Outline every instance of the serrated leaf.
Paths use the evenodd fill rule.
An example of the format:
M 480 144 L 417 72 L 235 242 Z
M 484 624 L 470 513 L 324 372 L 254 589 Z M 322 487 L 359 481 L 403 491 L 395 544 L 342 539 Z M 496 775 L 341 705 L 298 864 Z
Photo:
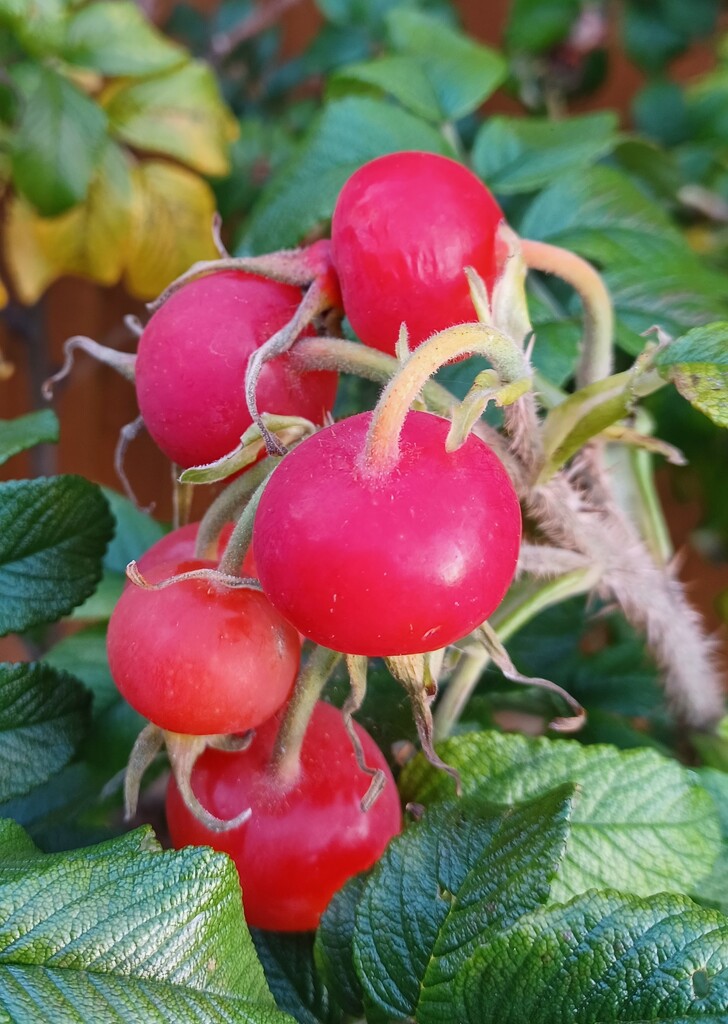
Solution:
M 0 832 L 0 901 L 4 910 L 0 924 L 0 1005 L 18 1024 L 33 1020 L 32 1012 L 41 1004 L 48 1019 L 70 1022 L 96 1020 L 128 1022 L 181 1020 L 193 1022 L 246 1021 L 256 1024 L 290 1021 L 288 1016 L 276 1012 L 244 923 L 237 874 L 231 860 L 206 848 L 188 848 L 180 852 L 161 852 L 149 829 L 142 829 L 98 846 L 63 854 L 41 855 L 17 824 L 5 821 Z
M 106 76 L 135 76 L 153 74 L 173 67 L 187 58 L 183 48 L 170 41 L 147 20 L 137 6 L 130 0 L 101 0 L 77 10 L 68 21 L 63 48 L 63 57 L 67 62 L 97 71 Z
M 101 560 L 114 526 L 105 499 L 95 485 L 79 477 L 65 475 L 50 479 L 0 483 L 0 635 L 26 630 L 32 626 L 53 621 L 68 613 L 92 593 L 101 575 Z
M 354 84 L 369 86 L 391 96 L 415 115 L 434 123 L 440 121 L 442 116 L 437 96 L 420 62 L 413 56 L 387 54 L 375 59 L 347 64 L 329 79 L 330 94 L 334 96 Z
M 680 235 L 672 225 L 662 208 L 650 200 L 626 176 L 611 168 L 598 166 L 565 175 L 542 192 L 531 202 L 520 224 L 519 231 L 522 236 L 549 242 L 574 251 L 607 267 L 634 264 L 648 264 L 658 257 L 684 255 L 688 251 Z
M 618 123 L 616 115 L 610 112 L 601 112 L 558 121 L 536 118 L 492 117 L 483 124 L 476 137 L 472 156 L 474 169 L 493 191 L 503 194 L 511 194 L 533 191 L 546 186 L 563 174 L 588 166 L 613 149 L 618 141 L 617 131 Z
M 356 909 L 367 880 L 365 873 L 354 877 L 334 895 L 323 914 L 315 939 L 315 957 L 329 988 L 342 1009 L 353 1018 L 363 1016 L 362 989 L 355 969 L 353 941 L 355 931 Z
M 576 741 L 539 739 L 483 731 L 451 739 L 437 747 L 442 758 L 461 773 L 465 794 L 481 794 L 494 802 L 509 804 L 531 799 L 562 783 L 578 784 L 581 796 L 574 810 L 571 837 L 552 892 L 552 900 L 565 900 L 592 887 L 619 889 L 643 896 L 663 891 L 689 893 L 700 878 L 709 874 L 720 848 L 719 826 L 712 803 L 691 773 L 675 762 L 650 750 L 620 750 L 605 745 L 583 746 Z M 418 757 L 403 771 L 402 787 L 405 799 L 428 804 L 452 795 L 452 783 Z
M 202 174 L 223 177 L 229 170 L 228 148 L 237 133 L 237 124 L 221 99 L 216 79 L 209 67 L 199 62 L 190 62 L 165 74 L 135 82 L 121 81 L 110 84 L 99 98 L 108 116 L 110 129 L 115 136 L 134 148 L 171 156 Z
M 152 299 L 195 261 L 217 256 L 211 229 L 215 208 L 214 195 L 205 181 L 184 168 L 156 161 L 150 161 L 135 168 L 132 175 L 133 197 L 131 234 L 124 278 L 127 289 L 135 296 L 142 299 Z
M 657 368 L 691 404 L 720 426 L 728 427 L 728 322 L 718 322 L 694 329 L 658 352 L 654 362 Z
M 546 902 L 568 835 L 573 788 L 565 787 L 527 806 L 505 811 L 466 803 L 428 809 L 423 823 L 411 827 L 394 839 L 367 881 L 357 907 L 354 956 L 362 988 L 379 1007 L 395 1019 L 412 1016 L 424 1024 L 442 1020 L 447 1014 L 452 982 L 463 962 L 489 935 L 508 926 L 526 912 Z
M 58 217 L 41 217 L 19 196 L 10 200 L 4 244 L 5 256 L 20 298 L 26 304 L 33 304 L 53 281 L 66 274 L 74 274 L 111 286 L 119 281 L 127 259 L 131 222 L 132 189 L 128 157 L 108 139 L 104 146 L 98 169 L 84 201 Z
M 42 443 L 57 443 L 59 432 L 59 425 L 55 413 L 51 410 L 42 410 L 9 420 L 0 420 L 0 466 L 13 456 Z
M 100 155 L 106 133 L 106 116 L 98 105 L 57 72 L 40 65 L 23 64 L 16 72 L 14 77 L 23 97 L 22 113 L 13 138 L 11 155 L 15 188 L 44 216 L 58 215 L 84 199 Z
M 580 1024 L 687 1024 L 691 1021 L 719 1024 L 728 1014 L 728 920 L 718 913 L 703 910 L 687 899 L 663 894 L 647 900 L 614 893 L 590 893 L 565 906 L 550 907 L 526 916 L 475 953 L 459 975 L 450 1017 L 463 1024 L 570 1024 L 577 1019 Z
M 269 986 L 279 1008 L 290 1014 L 301 1024 L 341 1024 L 344 1018 L 341 1010 L 331 998 L 321 976 L 316 969 L 313 956 L 314 933 L 275 933 L 255 929 L 251 934 Z
M 16 664 L 0 663 L 0 802 L 29 792 L 34 787 L 48 780 L 70 760 L 84 735 L 90 719 L 90 694 L 71 676 L 42 664 Z
M 437 98 L 442 118 L 456 120 L 476 110 L 506 78 L 507 66 L 503 57 L 495 51 L 477 42 L 460 31 L 421 11 L 400 7 L 391 10 L 386 19 L 387 32 L 391 44 L 398 52 L 418 58 Z
M 330 103 L 313 123 L 306 138 L 297 149 L 293 157 L 273 178 L 254 207 L 241 247 L 245 251 L 264 251 L 298 244 L 305 235 L 331 216 L 340 189 L 351 174 L 366 162 L 378 156 L 404 149 L 414 149 L 453 155 L 442 135 L 431 125 L 389 103 L 366 97 L 350 96 Z

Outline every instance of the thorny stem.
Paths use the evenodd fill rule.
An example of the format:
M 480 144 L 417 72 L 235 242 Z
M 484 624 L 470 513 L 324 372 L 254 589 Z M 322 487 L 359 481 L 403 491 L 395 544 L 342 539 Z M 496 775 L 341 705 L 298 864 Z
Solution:
M 273 469 L 270 459 L 265 459 L 250 468 L 240 477 L 232 482 L 220 493 L 207 510 L 200 523 L 197 536 L 195 552 L 195 557 L 205 557 L 206 553 L 212 548 L 225 524 L 237 519 L 252 494 Z
M 614 316 L 610 297 L 603 280 L 593 266 L 575 254 L 556 246 L 533 240 L 521 239 L 521 250 L 529 269 L 556 275 L 574 288 L 582 301 L 584 314 L 584 334 L 580 364 L 576 373 L 577 387 L 582 387 L 608 376 L 612 371 L 612 348 L 614 328 Z
M 299 674 L 275 743 L 270 765 L 270 769 L 283 788 L 294 784 L 300 768 L 300 755 L 306 731 L 313 711 L 322 691 L 335 667 L 343 655 L 339 653 L 317 645 L 312 651 L 305 665 Z
M 504 384 L 530 377 L 531 373 L 527 359 L 515 343 L 496 330 L 480 323 L 456 325 L 440 332 L 420 345 L 385 389 L 374 411 L 366 439 L 363 464 L 366 472 L 372 475 L 384 475 L 393 468 L 399 458 L 399 438 L 408 411 L 429 378 L 440 366 L 462 355 L 480 354 L 488 358 Z

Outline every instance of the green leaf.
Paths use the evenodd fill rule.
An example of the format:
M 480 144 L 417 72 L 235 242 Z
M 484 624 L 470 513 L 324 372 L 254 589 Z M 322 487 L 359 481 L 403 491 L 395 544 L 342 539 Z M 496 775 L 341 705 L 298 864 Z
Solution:
M 343 1010 L 352 1017 L 363 1016 L 362 988 L 355 970 L 353 944 L 355 929 L 356 909 L 367 880 L 367 874 L 361 874 L 354 877 L 334 895 L 323 915 L 316 934 L 315 947 L 315 956 L 328 987 Z
M 92 593 L 101 575 L 101 560 L 114 526 L 106 502 L 97 486 L 79 477 L 64 475 L 51 479 L 0 483 L 0 635 L 56 620 L 69 612 Z
M 237 125 L 221 99 L 216 78 L 208 66 L 200 62 L 189 62 L 166 73 L 139 81 L 120 81 L 110 84 L 99 99 L 108 116 L 111 132 L 125 143 L 139 149 L 173 157 L 202 174 L 223 177 L 229 170 L 228 147 L 237 132 Z
M 84 735 L 89 721 L 90 695 L 73 677 L 43 664 L 16 664 L 0 663 L 0 802 L 26 793 L 49 779 L 71 759 Z
M 444 119 L 456 120 L 476 110 L 507 77 L 507 64 L 499 53 L 477 42 L 463 33 L 444 24 L 441 20 L 416 10 L 400 7 L 393 10 L 386 18 L 387 32 L 392 46 L 398 52 L 418 58 L 437 98 Z
M 579 0 L 515 0 L 511 5 L 505 36 L 508 49 L 514 51 L 522 51 L 538 53 L 549 49 L 565 38 L 579 13 Z
M 552 243 L 574 251 L 607 267 L 650 263 L 659 257 L 682 255 L 688 252 L 687 247 L 661 207 L 647 198 L 643 192 L 619 171 L 603 166 L 598 166 L 565 175 L 538 195 L 529 206 L 518 228 L 522 236 Z
M 205 848 L 187 848 L 180 852 L 161 852 L 149 829 L 142 829 L 96 847 L 55 855 L 40 854 L 17 824 L 5 821 L 0 829 L 0 902 L 4 909 L 0 930 L 0 1006 L 16 1024 L 37 1020 L 37 1007 L 42 1004 L 46 1019 L 68 1022 L 158 1022 L 174 1020 L 196 1022 L 249 1021 L 253 1024 L 282 1024 L 291 1018 L 276 1012 L 243 920 L 238 876 L 230 859 Z
M 321 976 L 315 967 L 313 955 L 314 933 L 276 933 L 256 929 L 251 933 L 258 956 L 263 966 L 267 982 L 279 1008 L 290 1014 L 301 1024 L 341 1024 L 343 1017 L 341 1010 L 331 998 Z
M 45 663 L 58 670 L 72 673 L 94 694 L 94 713 L 98 714 L 118 699 L 118 693 L 110 675 L 106 653 L 106 623 L 99 623 L 67 635 L 49 651 L 45 657 Z
M 46 57 L 56 53 L 62 42 L 65 30 L 66 8 L 66 0 L 33 0 L 30 7 L 28 0 L 0 0 L 0 25 L 7 23 L 26 52 L 38 58 Z
M 716 273 L 687 252 L 680 257 L 657 257 L 648 265 L 630 265 L 608 270 L 604 275 L 617 312 L 617 342 L 625 351 L 637 356 L 644 348 L 644 339 L 640 336 L 656 324 L 674 336 L 714 320 L 725 319 L 728 314 L 724 275 Z
M 719 818 L 722 840 L 721 850 L 709 876 L 699 881 L 692 895 L 701 902 L 716 907 L 724 914 L 728 914 L 728 776 L 722 771 L 710 768 L 701 768 L 698 773 L 702 786 L 710 795 Z
M 693 775 L 675 762 L 649 750 L 620 750 L 605 745 L 583 746 L 575 741 L 538 739 L 486 732 L 466 734 L 437 746 L 441 757 L 461 773 L 465 793 L 485 795 L 494 802 L 511 804 L 535 797 L 564 782 L 579 785 L 580 798 L 574 810 L 570 840 L 551 894 L 554 901 L 567 899 L 592 887 L 613 888 L 643 896 L 663 891 L 690 893 L 698 879 L 709 874 L 720 848 L 719 827 L 712 803 Z M 428 804 L 452 795 L 452 780 L 431 768 L 420 755 L 404 771 L 401 785 L 405 799 Z
M 666 64 L 688 48 L 692 41 L 702 35 L 709 35 L 714 28 L 720 7 L 718 0 L 696 0 L 688 6 L 680 0 L 650 0 L 649 3 L 630 4 L 625 10 L 623 26 L 625 48 L 630 57 L 642 68 L 653 73 L 660 71 Z
M 439 122 L 443 116 L 434 90 L 421 63 L 415 57 L 388 54 L 378 58 L 346 65 L 329 79 L 329 93 L 334 97 L 355 85 L 367 86 L 391 96 L 415 115 L 433 123 Z
M 126 581 L 126 575 L 105 569 L 98 585 L 87 599 L 73 610 L 71 617 L 75 620 L 84 621 L 107 620 L 109 619 L 123 591 Z
M 104 567 L 108 570 L 124 575 L 129 562 L 137 559 L 148 549 L 165 535 L 166 531 L 162 525 L 147 514 L 141 511 L 127 498 L 109 488 L 102 488 L 103 493 L 109 504 L 115 523 L 114 536 L 107 549 L 104 559 Z
M 405 149 L 414 149 L 453 155 L 445 140 L 434 127 L 389 103 L 366 97 L 349 96 L 329 104 L 315 121 L 293 158 L 274 176 L 254 208 L 241 247 L 242 251 L 268 251 L 298 244 L 304 236 L 331 216 L 339 191 L 352 173 L 369 160 L 381 155 Z
M 161 72 L 181 63 L 187 58 L 183 48 L 170 41 L 146 19 L 136 4 L 128 0 L 101 0 L 78 9 L 69 20 L 63 48 L 63 57 L 69 63 L 97 71 L 106 76 L 138 76 Z
M 728 322 L 716 322 L 690 331 L 658 352 L 654 362 L 661 374 L 673 383 L 684 398 L 720 426 L 728 427 L 728 328 Z
M 564 174 L 587 167 L 616 146 L 618 122 L 616 115 L 611 112 L 602 112 L 556 121 L 539 118 L 517 118 L 501 116 L 487 119 L 476 136 L 473 152 L 473 168 L 494 192 L 509 194 L 533 191 L 544 187 Z
M 57 72 L 40 65 L 24 64 L 15 69 L 14 77 L 23 97 L 22 111 L 12 143 L 11 155 L 14 183 L 20 193 L 44 216 L 58 215 L 86 198 L 93 173 L 102 152 L 106 129 L 106 116 L 97 104 Z
M 76 761 L 57 772 L 45 783 L 41 784 L 22 796 L 0 804 L 0 818 L 11 818 L 26 829 L 32 837 L 43 849 L 47 849 L 49 841 L 56 849 L 58 839 L 69 835 L 79 814 L 90 808 L 98 801 L 100 792 L 106 780 L 98 771 L 83 761 Z M 99 841 L 92 838 L 90 842 Z
M 472 801 L 428 809 L 424 821 L 395 838 L 370 876 L 357 907 L 354 943 L 356 966 L 363 989 L 378 1006 L 394 1018 L 415 1017 L 422 1024 L 443 1020 L 447 1015 L 452 982 L 464 960 L 491 934 L 516 921 L 521 915 L 546 902 L 563 851 L 571 817 L 573 788 L 562 788 L 536 802 L 507 811 L 475 806 Z
M 714 1024 L 724 1021 L 728 1004 L 728 921 L 717 913 L 700 909 L 688 899 L 663 895 L 646 900 L 615 893 L 591 893 L 563 907 L 556 906 L 528 915 L 476 952 L 460 973 L 450 1018 L 461 1024 L 554 1024 L 628 1024 L 687 1024 L 691 1021 Z
M 57 418 L 54 412 L 50 410 L 42 410 L 21 416 L 11 420 L 0 420 L 0 466 L 9 460 L 12 456 L 42 443 L 57 443 L 59 432 L 59 426 Z

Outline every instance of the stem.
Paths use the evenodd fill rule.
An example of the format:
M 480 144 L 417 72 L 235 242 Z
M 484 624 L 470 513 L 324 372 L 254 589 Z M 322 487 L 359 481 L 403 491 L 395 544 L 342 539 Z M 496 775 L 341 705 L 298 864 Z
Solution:
M 173 463 L 171 468 L 172 476 L 173 526 L 176 529 L 190 522 L 194 492 L 192 485 L 179 482 L 180 467 Z
M 393 357 L 357 342 L 331 337 L 300 338 L 291 352 L 293 363 L 308 370 L 332 370 L 342 373 L 347 373 L 377 382 L 387 383 L 401 370 L 402 364 Z M 422 393 L 428 408 L 439 415 L 448 416 L 459 404 L 459 400 L 448 390 L 436 381 L 429 380 L 423 386 Z M 484 421 L 480 421 L 472 431 L 493 449 L 508 469 L 512 462 L 505 440 L 501 434 Z
M 251 496 L 234 528 L 219 564 L 220 572 L 231 575 L 237 575 L 246 553 L 250 545 L 252 537 L 255 515 L 264 490 L 269 478 L 267 474 Z
M 513 341 L 494 329 L 479 323 L 457 325 L 440 332 L 420 345 L 385 389 L 374 411 L 365 443 L 363 463 L 367 474 L 373 476 L 386 475 L 396 464 L 399 454 L 399 439 L 404 422 L 411 405 L 431 375 L 442 365 L 462 355 L 482 354 L 489 360 L 503 382 L 508 383 L 531 377 L 530 367 L 523 353 Z
M 195 557 L 202 557 L 216 541 L 222 529 L 227 523 L 237 519 L 252 494 L 272 470 L 271 459 L 265 459 L 250 468 L 240 477 L 228 485 L 214 500 L 202 518 L 198 531 L 195 552 Z
M 521 239 L 521 249 L 529 269 L 557 275 L 577 291 L 583 304 L 584 316 L 584 333 L 581 358 L 576 374 L 576 387 L 580 388 L 608 376 L 612 372 L 613 352 L 614 315 L 610 297 L 603 280 L 591 264 L 571 252 L 549 244 L 531 240 Z
M 248 409 L 264 440 L 268 453 L 272 455 L 284 455 L 287 450 L 269 431 L 259 412 L 257 402 L 257 386 L 261 371 L 266 363 L 288 351 L 305 328 L 321 313 L 330 307 L 331 301 L 328 287 L 324 283 L 314 280 L 290 321 L 286 324 L 253 353 L 249 360 L 246 373 L 245 388 Z
M 598 568 L 576 570 L 544 583 L 531 581 L 525 586 L 516 585 L 491 617 L 490 624 L 501 642 L 505 643 L 524 626 L 544 610 L 573 596 L 589 592 L 598 580 Z M 454 674 L 438 703 L 434 715 L 436 741 L 444 740 L 452 733 L 491 659 L 489 653 L 484 649 L 480 648 L 466 651 L 458 664 Z
M 322 691 L 336 665 L 343 656 L 339 653 L 317 645 L 313 650 L 306 664 L 299 674 L 275 743 L 270 765 L 270 770 L 283 787 L 291 786 L 297 778 L 300 768 L 300 755 L 305 735 L 311 716 Z

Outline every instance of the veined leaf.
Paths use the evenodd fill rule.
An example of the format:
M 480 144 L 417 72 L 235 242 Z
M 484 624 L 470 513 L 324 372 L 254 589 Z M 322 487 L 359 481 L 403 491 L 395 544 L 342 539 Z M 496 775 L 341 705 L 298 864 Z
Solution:
M 99 106 L 60 74 L 39 64 L 24 64 L 15 69 L 14 79 L 23 97 L 22 113 L 12 141 L 11 156 L 15 188 L 44 216 L 58 215 L 84 199 L 100 157 L 106 132 L 106 116 Z
M 334 895 L 324 913 L 316 934 L 315 951 L 316 961 L 322 971 L 328 986 L 344 1011 L 353 1017 L 361 1017 L 363 1013 L 363 992 L 354 964 L 354 941 L 356 910 L 367 880 L 367 874 L 361 874 L 354 877 Z
M 480 944 L 527 912 L 546 902 L 563 853 L 569 827 L 573 787 L 563 787 L 533 803 L 505 811 L 467 803 L 427 809 L 424 821 L 394 839 L 366 883 L 357 908 L 354 941 L 355 964 L 365 993 L 386 1013 L 397 1020 L 410 1016 L 423 1024 L 432 1024 L 447 1017 L 452 983 L 461 966 Z
M 217 254 L 212 235 L 212 223 L 215 210 L 214 195 L 205 181 L 187 169 L 160 162 L 147 162 L 134 169 L 132 177 L 133 185 L 132 228 L 125 275 L 126 286 L 133 295 L 143 299 L 153 298 L 197 260 L 214 258 Z
M 399 7 L 391 11 L 386 19 L 387 32 L 392 46 L 399 52 L 417 58 L 436 96 L 443 120 L 455 120 L 471 113 L 500 86 L 507 76 L 507 64 L 500 54 L 422 11 Z
M 40 1004 L 47 1019 L 68 1022 L 138 1022 L 142 1016 L 153 1024 L 174 1020 L 211 1023 L 235 1021 L 265 1024 L 291 1022 L 291 1018 L 276 1011 L 243 920 L 238 877 L 231 860 L 206 848 L 188 848 L 180 852 L 161 852 L 149 829 L 143 829 L 98 846 L 62 854 L 44 855 L 36 849 L 19 826 L 5 820 L 0 831 L 0 901 L 4 909 L 0 930 L 0 1006 L 16 1024 L 30 1024 Z
M 245 251 L 264 251 L 298 244 L 308 231 L 330 218 L 340 189 L 351 174 L 366 162 L 378 156 L 404 149 L 414 149 L 453 155 L 443 136 L 431 125 L 390 103 L 363 96 L 349 96 L 328 104 L 314 123 L 293 157 L 273 178 L 254 207 L 241 247 Z
M 107 504 L 97 486 L 79 477 L 64 475 L 51 479 L 12 481 L 0 484 L 0 635 L 22 631 L 41 623 L 52 622 L 69 612 L 92 592 L 100 577 L 102 556 L 113 531 L 113 524 Z
M 289 1013 L 301 1024 L 341 1024 L 344 1018 L 341 1010 L 332 999 L 314 963 L 313 954 L 314 935 L 310 933 L 276 933 L 254 929 L 252 936 L 255 947 L 264 969 L 267 982 L 279 1008 Z
M 11 420 L 0 420 L 0 465 L 4 464 L 12 456 L 42 443 L 53 443 L 58 441 L 59 425 L 56 415 L 52 410 L 46 409 L 21 416 Z
M 29 792 L 34 787 L 47 781 L 70 760 L 84 735 L 89 722 L 90 694 L 71 676 L 42 664 L 16 664 L 0 663 L 0 802 Z
M 440 122 L 442 115 L 435 91 L 421 64 L 414 56 L 386 54 L 375 59 L 347 64 L 329 79 L 329 93 L 334 97 L 356 84 L 371 87 L 394 98 L 413 114 L 433 123 Z
M 106 285 L 118 283 L 127 259 L 131 226 L 132 188 L 128 159 L 119 147 L 107 140 L 98 171 L 91 184 L 85 201 L 60 216 L 51 218 L 41 217 L 21 197 L 14 197 L 10 202 L 5 242 L 5 255 L 20 297 L 27 304 L 34 303 L 52 282 L 65 274 L 75 274 Z
M 222 101 L 215 77 L 207 66 L 199 62 L 190 62 L 167 73 L 139 81 L 120 81 L 110 84 L 99 99 L 108 116 L 110 129 L 116 137 L 136 148 L 173 157 L 200 173 L 215 176 L 224 176 L 229 170 L 228 147 L 237 134 L 237 123 Z
M 664 895 L 643 899 L 616 893 L 590 893 L 564 906 L 549 907 L 526 916 L 477 951 L 460 972 L 450 1011 L 452 1019 L 464 1024 L 569 1024 L 577 1020 L 582 1024 L 690 1024 L 720 1024 L 728 1011 L 728 920 L 716 912 L 702 910 L 686 898 Z
M 166 70 L 186 60 L 184 49 L 170 41 L 145 18 L 138 6 L 129 0 L 100 0 L 75 11 L 68 22 L 63 48 L 63 57 L 67 62 L 97 71 L 106 76 L 127 76 L 148 75 Z
M 654 362 L 661 374 L 674 384 L 680 393 L 694 406 L 720 426 L 728 427 L 728 322 L 717 322 L 692 330 L 658 352 Z
M 588 166 L 613 149 L 618 141 L 616 115 L 610 112 L 602 112 L 555 121 L 539 118 L 518 118 L 499 116 L 488 119 L 478 132 L 473 149 L 473 167 L 493 191 L 505 194 L 534 191 L 551 183 L 563 174 Z
M 579 786 L 580 798 L 574 810 L 569 843 L 551 894 L 554 901 L 565 900 L 592 887 L 613 888 L 643 896 L 659 892 L 691 893 L 698 879 L 709 874 L 720 849 L 719 827 L 713 804 L 694 776 L 676 762 L 649 750 L 622 750 L 604 745 L 584 746 L 573 740 L 528 739 L 522 736 L 483 732 L 457 737 L 437 746 L 441 757 L 461 773 L 465 794 L 480 794 L 497 803 L 510 805 L 537 796 L 560 784 L 571 783 Z M 452 780 L 433 770 L 420 755 L 404 771 L 401 786 L 405 799 L 428 804 L 452 796 Z

